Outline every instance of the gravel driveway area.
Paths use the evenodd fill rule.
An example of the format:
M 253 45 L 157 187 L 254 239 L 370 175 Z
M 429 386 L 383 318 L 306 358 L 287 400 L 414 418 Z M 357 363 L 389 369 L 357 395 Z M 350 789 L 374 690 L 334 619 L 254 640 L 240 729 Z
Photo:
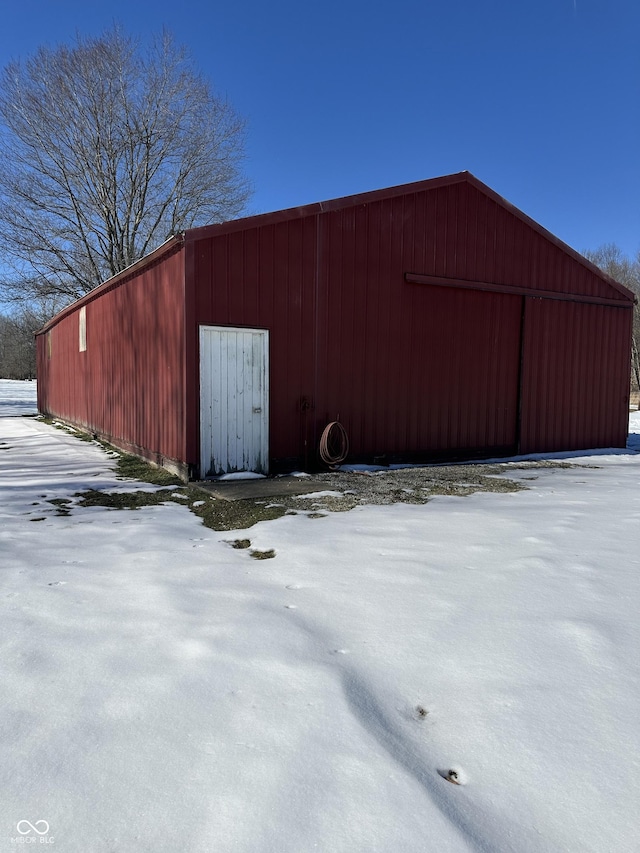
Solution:
M 471 464 L 441 465 L 356 471 L 346 470 L 313 474 L 310 479 L 318 486 L 318 491 L 286 499 L 287 506 L 300 508 L 301 503 L 310 502 L 313 506 L 335 511 L 347 510 L 361 504 L 372 504 L 383 505 L 401 502 L 415 504 L 425 504 L 433 495 L 451 495 L 464 497 L 476 492 L 515 492 L 526 488 L 526 479 L 535 479 L 535 469 L 541 467 L 552 468 L 573 467 L 567 463 L 536 461 L 518 463 L 517 467 L 512 464 L 477 463 Z
M 191 503 L 193 510 L 202 517 L 205 524 L 216 529 L 241 529 L 249 527 L 259 521 L 275 518 L 285 514 L 302 514 L 311 518 L 321 518 L 329 512 L 344 512 L 363 505 L 388 505 L 396 503 L 425 504 L 435 495 L 467 496 L 477 492 L 516 492 L 527 488 L 527 481 L 536 479 L 536 468 L 567 468 L 576 466 L 569 463 L 542 460 L 513 463 L 482 463 L 357 470 L 342 470 L 304 475 L 301 482 L 300 494 L 280 494 L 268 496 L 251 496 L 251 485 L 246 490 L 242 498 L 224 499 L 211 493 L 202 483 L 192 490 L 207 491 L 210 499 L 195 506 Z

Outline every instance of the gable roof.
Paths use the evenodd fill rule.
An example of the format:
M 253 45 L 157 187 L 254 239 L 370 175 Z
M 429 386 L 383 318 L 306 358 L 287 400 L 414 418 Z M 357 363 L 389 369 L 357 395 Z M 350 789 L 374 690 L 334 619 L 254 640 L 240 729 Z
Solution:
M 465 183 L 473 187 L 548 241 L 600 278 L 622 298 L 621 302 L 638 302 L 636 295 L 603 271 L 575 250 L 477 178 L 469 170 L 453 174 L 337 198 L 296 207 L 256 215 L 191 229 L 184 232 L 185 242 L 230 234 L 248 229 L 307 217 L 390 199 L 400 196 Z
M 257 227 L 305 218 L 390 199 L 401 196 L 465 183 L 473 187 L 597 276 L 610 288 L 614 290 L 621 305 L 638 302 L 635 294 L 618 282 L 485 184 L 468 171 L 453 174 L 337 198 L 189 229 L 180 234 L 171 237 L 158 248 L 109 279 L 55 315 L 37 334 L 42 334 L 66 316 L 85 304 L 90 302 L 178 250 L 186 243 L 239 232 Z

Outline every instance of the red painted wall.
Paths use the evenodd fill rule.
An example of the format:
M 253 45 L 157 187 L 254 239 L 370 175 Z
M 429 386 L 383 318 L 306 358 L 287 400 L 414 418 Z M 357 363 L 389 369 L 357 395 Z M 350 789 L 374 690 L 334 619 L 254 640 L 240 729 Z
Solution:
M 326 423 L 339 417 L 348 431 L 353 456 L 464 455 L 625 444 L 630 308 L 629 298 L 525 217 L 463 176 L 458 180 L 405 188 L 281 213 L 188 233 L 186 246 L 193 310 L 188 322 L 188 370 L 197 389 L 197 327 L 199 323 L 269 328 L 271 352 L 271 457 L 277 459 L 315 457 L 320 434 Z M 620 309 L 589 304 L 571 308 L 557 299 L 536 300 L 519 293 L 461 289 L 454 286 L 458 279 L 580 298 L 620 301 Z M 567 410 L 574 405 L 576 385 L 587 381 L 591 388 L 579 430 Z M 190 459 L 198 459 L 197 393 L 189 404 L 188 450 Z M 451 279 L 451 288 L 406 282 L 405 273 L 436 277 L 440 285 Z M 567 355 L 574 348 L 585 356 L 579 369 Z M 545 395 L 556 400 L 551 411 L 542 404 Z
M 184 359 L 184 269 L 183 250 L 178 250 L 98 296 L 96 291 L 85 301 L 87 350 L 79 353 L 79 310 L 73 310 L 38 337 L 38 402 L 40 411 L 60 417 L 116 442 L 138 450 L 144 449 L 151 458 L 165 457 L 170 460 L 183 460 L 185 456 Z
M 521 449 L 523 453 L 597 447 L 625 447 L 628 429 L 630 346 L 632 311 L 613 307 L 547 300 L 527 299 L 525 318 L 522 394 L 522 426 Z
M 278 465 L 315 463 L 320 434 L 326 423 L 339 417 L 350 435 L 352 458 L 431 458 L 625 445 L 627 427 L 632 296 L 470 175 L 464 174 L 194 230 L 83 300 L 87 313 L 87 353 L 78 353 L 78 304 L 60 315 L 39 336 L 39 405 L 44 410 L 155 457 L 181 461 L 196 469 L 199 463 L 199 381 L 198 328 L 200 324 L 264 328 L 270 331 L 270 458 Z

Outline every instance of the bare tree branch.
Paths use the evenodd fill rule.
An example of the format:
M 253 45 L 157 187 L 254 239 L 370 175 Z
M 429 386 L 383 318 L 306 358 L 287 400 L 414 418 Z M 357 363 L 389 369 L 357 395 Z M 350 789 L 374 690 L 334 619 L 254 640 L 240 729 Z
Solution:
M 28 300 L 38 295 L 56 293 L 73 300 L 126 267 L 162 243 L 167 237 L 184 229 L 237 216 L 243 210 L 250 193 L 241 171 L 244 150 L 244 123 L 226 101 L 218 97 L 166 31 L 153 40 L 147 51 L 116 27 L 97 38 L 78 38 L 73 46 L 42 47 L 28 60 L 9 63 L 0 80 L 0 249 L 13 266 L 8 295 Z

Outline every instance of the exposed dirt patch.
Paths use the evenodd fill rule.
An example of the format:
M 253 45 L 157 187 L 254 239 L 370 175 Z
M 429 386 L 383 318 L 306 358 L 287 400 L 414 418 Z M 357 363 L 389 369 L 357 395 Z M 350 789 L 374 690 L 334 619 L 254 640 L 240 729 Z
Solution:
M 250 547 L 251 543 L 249 539 L 235 539 L 237 540 L 228 541 L 231 547 L 237 550 L 242 549 L 246 549 Z
M 127 472 L 135 470 L 137 477 L 126 476 L 125 480 L 140 479 L 140 488 L 125 493 L 92 489 L 76 495 L 73 504 L 81 507 L 96 506 L 130 510 L 171 502 L 186 506 L 202 519 L 204 525 L 218 531 L 247 529 L 259 522 L 278 518 L 285 514 L 298 514 L 311 519 L 322 519 L 329 512 L 345 512 L 362 505 L 387 505 L 395 503 L 425 504 L 435 495 L 452 495 L 462 497 L 481 491 L 514 492 L 527 488 L 523 481 L 517 482 L 504 476 L 505 465 L 467 465 L 412 468 L 375 472 L 332 472 L 316 474 L 311 477 L 319 495 L 287 495 L 270 501 L 249 498 L 231 501 L 217 498 L 196 486 L 177 486 L 149 491 L 145 489 L 145 483 L 166 478 L 164 473 L 136 459 L 135 465 L 123 457 Z M 59 514 L 68 514 L 72 505 L 63 499 L 54 499 Z M 123 467 L 119 459 L 118 472 Z
M 258 560 L 264 560 L 274 558 L 276 555 L 275 549 L 261 550 L 254 549 L 249 552 L 252 558 Z
M 230 502 L 223 499 L 217 499 L 195 487 L 188 487 L 187 491 L 191 497 L 189 505 L 190 509 L 201 518 L 205 526 L 218 531 L 246 529 L 261 521 L 276 519 L 285 514 L 286 508 L 282 506 L 266 505 L 262 502 L 254 500 L 241 500 Z M 204 504 L 200 503 L 204 497 Z M 195 503 L 201 504 L 195 507 Z
M 141 480 L 154 485 L 168 485 L 184 486 L 183 482 L 177 477 L 164 469 L 152 465 L 133 455 L 123 453 L 108 445 L 101 445 L 106 447 L 109 451 L 117 456 L 117 468 L 118 476 L 125 479 Z
M 77 494 L 76 506 L 85 507 L 97 506 L 118 509 L 136 510 L 142 507 L 162 504 L 172 500 L 179 504 L 183 502 L 173 497 L 174 490 L 161 490 L 150 492 L 142 489 L 125 493 L 96 490 L 91 489 Z
M 70 505 L 73 503 L 71 499 L 65 498 L 57 498 L 48 500 L 48 502 L 56 507 L 56 514 L 59 515 L 66 516 L 70 515 Z
M 126 493 L 92 489 L 76 495 L 74 499 L 49 499 L 60 515 L 68 515 L 75 506 L 83 507 L 96 506 L 130 510 L 171 502 L 185 506 L 201 518 L 205 526 L 218 531 L 246 529 L 261 521 L 272 520 L 287 514 L 316 519 L 324 518 L 328 512 L 344 512 L 363 505 L 388 505 L 396 503 L 425 504 L 435 495 L 466 496 L 479 492 L 516 492 L 527 488 L 522 475 L 516 481 L 507 475 L 515 473 L 514 466 L 501 463 L 441 465 L 407 468 L 358 471 L 341 471 L 318 473 L 304 480 L 317 486 L 316 492 L 327 494 L 285 495 L 269 500 L 250 498 L 229 501 L 217 497 L 195 485 L 186 486 L 175 476 L 132 455 L 125 454 L 76 430 L 54 422 L 58 426 L 83 440 L 94 441 L 116 460 L 118 476 L 132 484 L 137 482 L 140 487 Z M 518 471 L 532 469 L 529 479 L 535 479 L 535 468 L 576 468 L 572 463 L 548 461 L 518 463 Z M 249 548 L 248 540 L 234 540 L 232 547 Z M 265 551 L 266 556 L 256 556 L 264 552 L 250 552 L 257 559 L 267 559 L 276 555 Z M 168 487 L 149 491 L 144 484 Z
M 435 495 L 467 496 L 477 492 L 515 492 L 528 488 L 521 478 L 517 481 L 506 476 L 515 469 L 505 464 L 470 464 L 359 472 L 343 471 L 319 473 L 305 479 L 305 483 L 313 483 L 318 493 L 328 492 L 333 494 L 282 495 L 269 500 L 248 498 L 230 501 L 217 498 L 195 486 L 190 486 L 187 492 L 198 492 L 201 499 L 205 495 L 204 505 L 192 509 L 202 518 L 205 525 L 217 530 L 245 529 L 260 521 L 296 514 L 313 519 L 325 518 L 327 513 L 348 511 L 360 505 L 387 505 L 395 503 L 425 504 Z M 567 463 L 545 462 L 532 462 L 519 464 L 518 469 L 544 467 L 575 467 Z

